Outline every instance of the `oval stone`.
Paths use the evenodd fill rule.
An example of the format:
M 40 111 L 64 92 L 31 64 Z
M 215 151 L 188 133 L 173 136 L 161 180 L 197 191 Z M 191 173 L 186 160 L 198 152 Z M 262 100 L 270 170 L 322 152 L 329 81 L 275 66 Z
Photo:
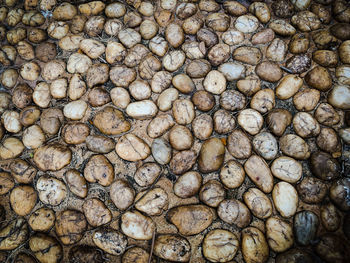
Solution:
M 133 118 L 142 120 L 143 119 L 148 119 L 153 117 L 157 114 L 158 110 L 157 106 L 156 105 L 153 101 L 149 100 L 142 100 L 144 101 L 139 101 L 131 103 L 127 106 L 126 111 L 126 112 L 129 116 Z
M 72 154 L 70 149 L 62 144 L 54 143 L 55 144 L 51 144 L 44 146 L 43 146 L 37 149 L 34 154 L 34 161 L 38 168 L 43 171 L 57 171 L 68 165 L 71 162 Z
M 194 235 L 199 233 L 206 229 L 209 225 L 210 226 L 213 220 L 213 214 L 210 209 L 206 206 L 202 205 L 189 205 L 185 206 L 181 206 L 170 209 L 167 214 L 167 219 L 178 228 L 179 233 L 183 235 Z
M 154 254 L 159 257 L 166 260 L 177 262 L 187 262 L 190 260 L 191 254 L 191 246 L 187 239 L 183 237 L 176 235 L 161 235 L 156 238 L 154 248 Z
M 125 235 L 134 239 L 141 240 L 148 240 L 152 239 L 153 233 L 155 231 L 156 227 L 155 223 L 153 222 L 151 218 L 143 215 L 139 212 L 135 211 L 136 212 L 132 212 L 128 211 L 129 212 L 124 213 L 121 218 L 121 228 Z
M 202 147 L 199 155 L 198 164 L 199 170 L 204 173 L 209 173 L 215 171 L 219 169 L 223 163 L 225 154 L 225 147 L 222 141 L 218 138 L 211 138 L 207 140 L 202 144 Z
M 295 215 L 294 220 L 294 231 L 296 239 L 296 241 L 302 245 L 307 245 L 312 244 L 312 241 L 314 241 L 316 237 L 319 224 L 319 219 L 317 215 L 311 211 L 309 211 L 305 210 L 300 212 Z
M 97 247 L 101 248 L 101 249 L 110 254 L 114 255 L 118 255 L 122 254 L 126 250 L 127 244 L 127 238 L 122 234 L 116 231 L 103 231 L 99 230 L 94 233 L 93 237 L 93 241 Z
M 93 123 L 103 134 L 110 135 L 118 135 L 127 131 L 130 129 L 131 125 L 128 121 L 125 120 L 122 112 L 110 106 L 106 107 L 97 113 L 94 118 Z
M 116 151 L 119 157 L 125 160 L 130 161 L 137 161 L 145 159 L 150 155 L 151 151 L 150 147 L 140 138 L 133 134 L 127 134 L 119 138 L 118 142 L 116 145 Z

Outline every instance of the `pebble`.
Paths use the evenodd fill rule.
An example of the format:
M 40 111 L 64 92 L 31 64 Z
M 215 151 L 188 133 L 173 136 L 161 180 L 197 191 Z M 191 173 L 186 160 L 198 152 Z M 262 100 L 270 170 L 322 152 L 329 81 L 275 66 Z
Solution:
M 274 160 L 278 152 L 278 144 L 276 139 L 271 133 L 267 132 L 262 132 L 253 137 L 252 144 L 256 152 L 262 157 L 266 160 Z
M 128 242 L 126 237 L 122 234 L 117 231 L 111 230 L 106 231 L 102 230 L 97 230 L 93 235 L 92 239 L 95 245 L 104 251 L 110 254 L 115 255 L 121 255 L 126 249 Z
M 236 30 L 230 29 L 228 30 L 222 34 L 222 38 L 223 42 L 227 44 L 228 45 L 236 45 L 242 42 L 243 42 L 244 38 L 244 34 L 241 32 Z
M 294 183 L 298 182 L 302 175 L 302 166 L 299 162 L 292 158 L 285 156 L 281 156 L 274 160 L 271 166 L 271 171 L 273 175 L 279 179 L 290 183 Z
M 266 235 L 268 243 L 271 249 L 278 253 L 283 252 L 289 249 L 293 244 L 294 239 L 293 236 L 293 232 L 292 225 L 276 216 L 274 216 L 267 219 L 266 224 Z
M 97 154 L 90 157 L 90 158 L 85 165 L 84 172 L 84 176 L 87 181 L 91 183 L 97 183 L 103 186 L 108 186 L 113 182 L 114 178 L 114 171 L 113 166 L 110 162 L 105 156 L 101 154 Z
M 112 219 L 112 215 L 110 211 L 105 205 L 102 201 L 96 198 L 92 198 L 84 201 L 82 208 L 85 216 L 88 222 L 91 226 L 96 227 L 109 223 Z
M 226 187 L 231 189 L 239 187 L 244 181 L 245 177 L 245 172 L 242 165 L 238 162 L 234 160 L 230 160 L 221 168 L 220 175 L 220 179 L 221 181 Z
M 50 230 L 54 224 L 55 222 L 55 211 L 50 208 L 42 207 L 33 212 L 28 219 L 28 223 L 30 226 L 34 231 L 45 232 Z
M 269 28 L 265 29 L 263 29 L 263 30 L 253 35 L 252 39 L 251 41 L 253 45 L 264 44 L 271 42 L 275 37 L 275 34 L 273 30 Z
M 12 208 L 17 215 L 22 216 L 28 215 L 31 212 L 35 205 L 37 201 L 37 194 L 34 188 L 28 185 L 21 185 L 16 187 L 11 191 L 10 198 L 10 203 Z
M 115 147 L 115 143 L 113 139 L 99 135 L 91 135 L 87 137 L 85 142 L 88 149 L 94 152 L 101 153 L 103 154 L 111 152 Z
M 273 177 L 270 170 L 268 165 L 267 164 L 264 159 L 259 156 L 255 155 L 253 155 L 244 163 L 244 168 L 249 178 L 257 185 L 259 189 L 266 193 L 268 193 L 272 191 L 273 185 Z
M 242 238 L 241 242 L 242 252 L 244 260 L 248 263 L 262 263 L 267 261 L 269 256 L 269 248 L 264 235 L 260 230 L 254 227 L 248 227 L 242 230 Z
M 125 160 L 135 162 L 133 161 L 137 161 L 145 159 L 150 155 L 151 151 L 148 145 L 140 138 L 133 134 L 126 134 L 119 138 L 119 139 L 116 145 L 115 149 L 119 157 Z
M 280 138 L 280 142 L 279 143 L 281 151 L 286 155 L 287 155 L 294 158 L 303 160 L 309 158 L 310 156 L 310 152 L 308 144 L 300 137 L 296 135 L 292 134 L 287 134 Z
M 325 92 L 329 90 L 332 86 L 332 78 L 329 72 L 326 68 L 320 66 L 316 66 L 306 74 L 305 79 L 306 82 L 310 87 L 315 88 L 321 91 Z
M 127 209 L 130 205 L 132 205 L 134 201 L 135 191 L 127 182 L 122 179 L 118 179 L 112 183 L 110 190 L 110 195 L 111 199 L 115 205 L 118 209 L 123 210 Z
M 157 138 L 152 141 L 151 149 L 152 155 L 156 162 L 162 165 L 168 164 L 170 162 L 171 158 L 171 150 L 172 152 L 170 145 L 165 139 L 161 138 Z
M 225 77 L 227 80 L 228 81 L 232 81 L 240 79 L 245 77 L 245 72 L 246 70 L 244 65 L 238 63 L 228 62 L 227 63 L 221 64 L 218 69 Z
M 293 216 L 296 212 L 298 204 L 298 195 L 296 189 L 290 184 L 286 182 L 278 182 L 274 187 L 272 193 L 273 200 L 276 208 L 277 210 L 282 216 L 287 218 Z
M 226 90 L 226 80 L 225 76 L 221 72 L 216 70 L 211 70 L 206 76 L 203 82 L 204 89 L 214 94 L 220 94 Z
M 335 75 L 339 84 L 348 85 L 350 85 L 350 66 L 346 65 L 341 65 L 336 68 L 336 70 Z M 348 53 L 350 53 L 349 51 Z
M 214 216 L 211 210 L 207 206 L 203 205 L 189 205 L 185 206 L 181 206 L 170 209 L 167 214 L 167 220 L 176 226 L 180 234 L 185 235 L 193 235 L 197 234 L 201 232 L 211 225 Z
M 175 102 L 174 100 L 172 112 L 175 120 L 178 124 L 182 125 L 186 125 L 191 123 L 195 117 L 196 114 L 195 111 L 193 103 L 190 100 L 186 99 L 177 99 Z
M 131 127 L 131 126 L 130 122 L 125 120 L 123 113 L 115 108 L 108 106 L 102 110 L 96 113 L 96 114 L 93 120 L 93 124 L 104 134 L 109 135 L 118 135 L 122 133 L 127 132 Z
M 154 245 L 154 254 L 159 257 L 166 260 L 178 262 L 189 262 L 191 255 L 191 246 L 187 239 L 183 237 L 176 235 L 164 234 L 166 235 L 160 235 L 156 237 Z
M 308 8 L 311 2 L 311 0 L 291 0 L 291 2 L 294 6 L 296 10 L 300 11 L 304 10 Z
M 305 210 L 300 212 L 299 212 L 295 215 L 294 220 L 294 230 L 296 241 L 300 244 L 304 246 L 311 244 L 313 244 L 313 242 L 316 238 L 319 225 L 319 219 L 317 215 L 313 212 L 311 211 Z
M 63 249 L 59 242 L 58 242 L 56 238 L 39 233 L 32 235 L 29 241 L 29 247 L 30 249 L 38 260 L 43 263 L 59 262 L 63 257 Z
M 147 134 L 152 138 L 156 138 L 161 136 L 165 133 L 172 127 L 175 125 L 175 122 L 170 114 L 163 114 L 156 117 L 148 124 L 147 129 Z
M 275 20 L 270 23 L 269 24 L 269 28 L 270 28 L 277 34 L 283 36 L 291 36 L 295 34 L 296 33 L 296 29 L 290 24 L 284 20 L 280 19 L 276 19 L 278 20 Z
M 35 151 L 34 156 L 34 161 L 38 168 L 43 171 L 57 171 L 70 164 L 72 156 L 71 150 L 67 147 L 61 144 L 55 143 L 47 145 L 46 145 L 39 148 Z
M 157 187 L 153 189 L 146 193 L 145 192 L 141 192 L 134 198 L 136 199 L 135 208 L 140 211 L 145 213 L 150 216 L 160 215 L 165 211 L 168 209 L 168 196 L 164 189 L 160 188 L 161 187 Z
M 238 227 L 241 228 L 245 227 L 249 225 L 251 221 L 251 215 L 250 211 L 246 205 L 240 201 L 239 200 L 231 199 L 226 199 L 221 202 L 218 207 L 217 211 L 219 218 L 223 220 L 225 222 L 231 224 L 233 224 Z
M 133 212 L 127 211 L 122 215 L 121 220 L 121 229 L 125 235 L 134 239 L 139 240 L 148 240 L 152 239 L 153 233 L 155 231 L 156 227 L 155 223 L 153 222 L 151 218 L 143 215 L 139 212 L 135 211 Z
M 328 96 L 328 102 L 333 106 L 337 108 L 343 109 L 345 110 L 350 109 L 350 87 L 345 85 L 335 85 L 333 89 L 331 91 Z
M 244 33 L 251 33 L 255 31 L 256 31 L 259 26 L 259 22 L 257 18 L 255 16 L 251 15 L 244 15 L 238 17 L 235 22 L 235 28 L 240 31 Z
M 55 229 L 57 236 L 64 245 L 71 245 L 79 242 L 82 238 L 87 228 L 87 222 L 85 218 L 84 214 L 79 211 L 73 210 L 66 210 L 59 212 L 56 216 Z
M 262 127 L 263 123 L 263 118 L 261 114 L 257 111 L 253 109 L 244 109 L 239 113 L 238 118 L 238 122 L 241 127 L 251 135 L 255 135 L 259 132 Z
M 87 109 L 88 106 L 86 102 L 81 100 L 77 100 L 69 103 L 64 106 L 63 111 L 65 117 L 74 120 L 79 120 L 83 118 Z
M 204 239 L 202 244 L 203 254 L 205 258 L 212 262 L 228 262 L 234 258 L 239 248 L 239 242 L 236 236 L 231 232 L 226 230 L 220 229 L 214 229 L 207 234 Z
M 167 88 L 169 89 L 165 89 L 159 96 L 157 101 L 157 105 L 161 111 L 167 111 L 171 109 L 174 101 L 175 101 L 178 99 L 179 93 L 177 89 L 173 88 Z
M 303 79 L 296 75 L 295 75 L 290 74 L 283 77 L 277 87 L 275 91 L 278 98 L 283 100 L 288 99 L 295 95 L 303 85 Z
M 181 198 L 188 198 L 198 193 L 202 183 L 202 177 L 198 172 L 194 171 L 189 171 L 179 177 L 175 183 L 173 188 L 174 190 L 175 195 L 176 195 Z
M 158 164 L 151 162 L 143 164 L 141 167 L 139 167 L 134 175 L 134 179 L 137 184 L 142 187 L 146 187 L 152 185 L 160 174 L 162 170 L 160 166 Z
M 128 105 L 126 109 L 126 113 L 131 117 L 135 119 L 143 120 L 144 119 L 148 119 L 153 117 L 157 114 L 158 110 L 158 109 L 155 103 L 151 100 L 142 100 L 144 101 L 133 102 Z
M 262 62 L 257 65 L 255 69 L 256 74 L 263 80 L 270 82 L 276 82 L 280 80 L 282 78 L 283 74 L 283 73 L 278 64 L 271 62 L 267 61 L 269 62 Z
M 183 150 L 185 151 L 181 151 L 174 155 L 170 162 L 169 166 L 171 171 L 175 174 L 179 175 L 184 173 L 190 170 L 194 165 L 196 161 L 197 157 L 197 155 L 195 151 L 191 150 Z
M 59 205 L 66 197 L 67 195 L 67 188 L 64 182 L 61 181 L 53 177 L 43 176 L 41 176 L 38 180 L 36 186 L 36 188 L 39 194 L 39 199 L 45 204 L 55 206 Z
M 269 198 L 263 192 L 256 188 L 250 188 L 244 193 L 243 197 L 244 201 L 245 202 L 247 206 L 253 214 L 255 216 L 260 219 L 265 219 L 270 217 L 272 213 L 273 210 L 271 202 Z
M 8 224 L 0 230 L 0 235 L 2 238 L 0 242 L 0 249 L 1 251 L 6 250 L 12 250 L 24 243 L 27 238 L 28 234 L 28 226 L 24 218 L 19 218 L 15 220 Z
M 203 143 L 199 154 L 198 165 L 199 170 L 204 173 L 209 173 L 215 171 L 219 169 L 223 163 L 225 154 L 225 147 L 222 141 L 218 138 L 210 138 Z

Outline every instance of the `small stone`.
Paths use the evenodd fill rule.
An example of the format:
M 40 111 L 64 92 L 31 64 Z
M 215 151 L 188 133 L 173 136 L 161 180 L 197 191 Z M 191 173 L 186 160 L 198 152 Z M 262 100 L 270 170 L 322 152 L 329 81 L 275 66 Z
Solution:
M 194 165 L 196 161 L 197 157 L 196 151 L 190 150 L 179 151 L 176 155 L 174 155 L 169 165 L 170 169 L 173 173 L 178 175 L 186 172 L 190 170 Z
M 105 231 L 101 230 L 97 230 L 93 235 L 92 239 L 95 245 L 104 251 L 110 254 L 115 255 L 121 255 L 126 249 L 128 242 L 126 237 L 122 234 L 116 231 L 112 230 Z
M 278 182 L 274 187 L 273 192 L 272 190 L 272 195 L 275 206 L 277 210 L 283 217 L 288 217 L 286 218 L 293 216 L 296 212 L 298 204 L 298 195 L 296 189 L 290 184 L 286 182 Z
M 71 150 L 67 147 L 61 144 L 55 143 L 54 144 L 50 144 L 45 146 L 43 146 L 37 149 L 34 154 L 34 161 L 37 166 L 40 170 L 47 171 L 57 171 L 70 164 L 72 156 Z
M 92 199 L 85 200 L 82 207 L 83 209 L 84 215 L 85 215 L 88 222 L 91 226 L 96 227 L 109 223 L 112 219 L 112 215 L 110 211 L 105 205 L 102 201 L 96 198 L 92 198 Z
M 93 124 L 104 134 L 109 135 L 118 135 L 127 131 L 131 128 L 131 126 L 130 122 L 126 121 L 124 117 L 122 112 L 112 107 L 108 106 L 96 114 L 93 120 Z
M 176 235 L 164 234 L 166 235 L 159 235 L 156 239 L 154 245 L 154 254 L 159 257 L 166 260 L 178 262 L 189 262 L 191 255 L 191 246 L 187 239 L 183 237 Z
M 303 55 L 296 55 L 290 58 L 286 61 L 286 67 L 294 74 L 300 74 L 307 71 L 310 68 L 311 64 L 311 59 L 305 54 L 301 54 Z
M 56 206 L 58 205 L 66 198 L 67 194 L 67 188 L 65 184 L 61 181 L 53 177 L 41 176 L 38 180 L 36 186 L 37 191 L 39 192 L 39 199 L 45 204 Z
M 39 234 L 34 234 L 29 240 L 29 247 L 30 249 L 38 260 L 43 263 L 45 262 L 49 263 L 60 262 L 60 261 L 63 257 L 63 250 L 61 244 L 53 237 L 38 233 Z
M 234 234 L 229 231 L 221 229 L 214 229 L 209 232 L 205 237 L 202 244 L 204 257 L 213 262 L 228 262 L 234 258 L 239 248 L 239 242 L 237 238 Z
M 203 84 L 205 90 L 214 94 L 220 94 L 226 90 L 226 80 L 225 76 L 221 72 L 216 70 L 213 70 L 209 72 L 205 78 Z
M 151 218 L 143 215 L 139 212 L 135 211 L 136 212 L 132 212 L 128 211 L 123 214 L 121 218 L 121 228 L 124 234 L 134 239 L 139 240 L 148 240 L 152 239 L 153 233 L 155 231 L 156 227 L 155 223 L 153 222 Z
M 198 162 L 198 167 L 201 172 L 205 173 L 209 173 L 215 171 L 219 169 L 223 163 L 225 154 L 225 147 L 222 141 L 218 138 L 210 138 L 203 143 L 200 152 Z
M 263 29 L 263 30 L 253 35 L 252 39 L 251 41 L 253 45 L 264 44 L 271 42 L 275 37 L 275 34 L 273 30 L 269 28 L 265 29 Z
M 150 100 L 144 100 L 142 101 L 134 102 L 129 104 L 126 109 L 126 113 L 131 117 L 135 119 L 141 119 L 139 120 L 148 119 L 153 117 L 157 114 L 158 110 L 158 109 L 154 102 Z
M 278 64 L 271 62 L 263 62 L 259 64 L 258 64 L 255 69 L 257 75 L 263 80 L 270 82 L 275 82 L 279 81 L 282 77 L 283 73 Z
M 0 242 L 0 251 L 7 250 L 12 250 L 24 243 L 27 238 L 28 232 L 28 226 L 26 222 L 23 218 L 19 218 L 15 220 L 14 220 L 0 230 L 1 241 Z
M 259 26 L 259 22 L 257 18 L 255 16 L 251 15 L 242 15 L 244 16 L 240 16 L 236 19 L 235 24 L 236 29 L 244 33 L 251 33 L 255 31 Z
M 306 210 L 297 213 L 294 218 L 294 230 L 296 241 L 300 244 L 304 246 L 308 245 L 313 243 L 313 242 L 316 238 L 317 232 L 319 225 L 319 219 L 317 215 L 311 211 Z
M 167 214 L 167 218 L 170 222 L 176 226 L 179 232 L 183 235 L 194 235 L 199 233 L 206 229 L 209 225 L 210 226 L 213 220 L 213 214 L 210 209 L 206 206 L 202 205 L 189 205 L 187 206 L 181 206 L 170 209 Z
M 269 168 L 269 167 L 265 161 L 262 157 L 256 155 L 252 155 L 244 164 L 244 168 L 249 178 L 257 185 L 259 189 L 266 193 L 272 192 L 271 191 L 273 187 L 273 177 Z
M 163 114 L 158 116 L 153 119 L 152 120 L 147 127 L 147 134 L 152 138 L 156 138 L 161 136 L 168 131 L 171 127 L 175 125 L 175 123 L 172 116 L 169 114 Z
M 88 106 L 86 102 L 81 100 L 77 100 L 69 103 L 64 106 L 63 111 L 65 117 L 74 120 L 79 120 L 83 118 L 87 109 Z
M 197 172 L 193 171 L 189 171 L 184 174 L 178 178 L 173 187 L 175 195 L 176 195 L 182 198 L 188 198 L 198 193 L 202 183 L 202 176 Z
M 170 162 L 171 158 L 171 148 L 169 144 L 165 139 L 161 138 L 157 138 L 153 140 L 151 147 L 152 155 L 156 162 L 162 165 L 164 165 Z
M 135 208 L 142 212 L 143 212 L 150 216 L 160 215 L 165 211 L 168 209 L 168 196 L 164 189 L 160 188 L 161 187 L 157 187 L 147 192 L 141 192 L 134 198 L 136 199 Z
M 116 145 L 116 151 L 120 158 L 121 158 L 128 161 L 137 161 L 146 159 L 150 154 L 151 150 L 147 144 L 140 138 L 133 134 L 126 134 L 119 138 L 119 139 Z
M 57 236 L 61 241 L 65 245 L 69 245 L 74 244 L 81 240 L 87 228 L 87 222 L 83 213 L 75 210 L 65 210 L 58 213 L 56 217 L 55 229 Z
M 232 81 L 240 79 L 245 77 L 245 72 L 246 70 L 244 65 L 238 63 L 226 62 L 228 63 L 221 64 L 218 69 L 222 74 L 226 77 L 227 81 Z
M 328 96 L 328 102 L 333 106 L 337 108 L 343 109 L 345 110 L 350 109 L 350 87 L 345 85 L 335 85 L 335 86 L 331 91 Z
M 254 227 L 248 227 L 242 230 L 242 235 L 241 244 L 243 257 L 246 262 L 253 263 L 262 263 L 267 261 L 269 256 L 269 247 L 264 235 L 260 230 Z

